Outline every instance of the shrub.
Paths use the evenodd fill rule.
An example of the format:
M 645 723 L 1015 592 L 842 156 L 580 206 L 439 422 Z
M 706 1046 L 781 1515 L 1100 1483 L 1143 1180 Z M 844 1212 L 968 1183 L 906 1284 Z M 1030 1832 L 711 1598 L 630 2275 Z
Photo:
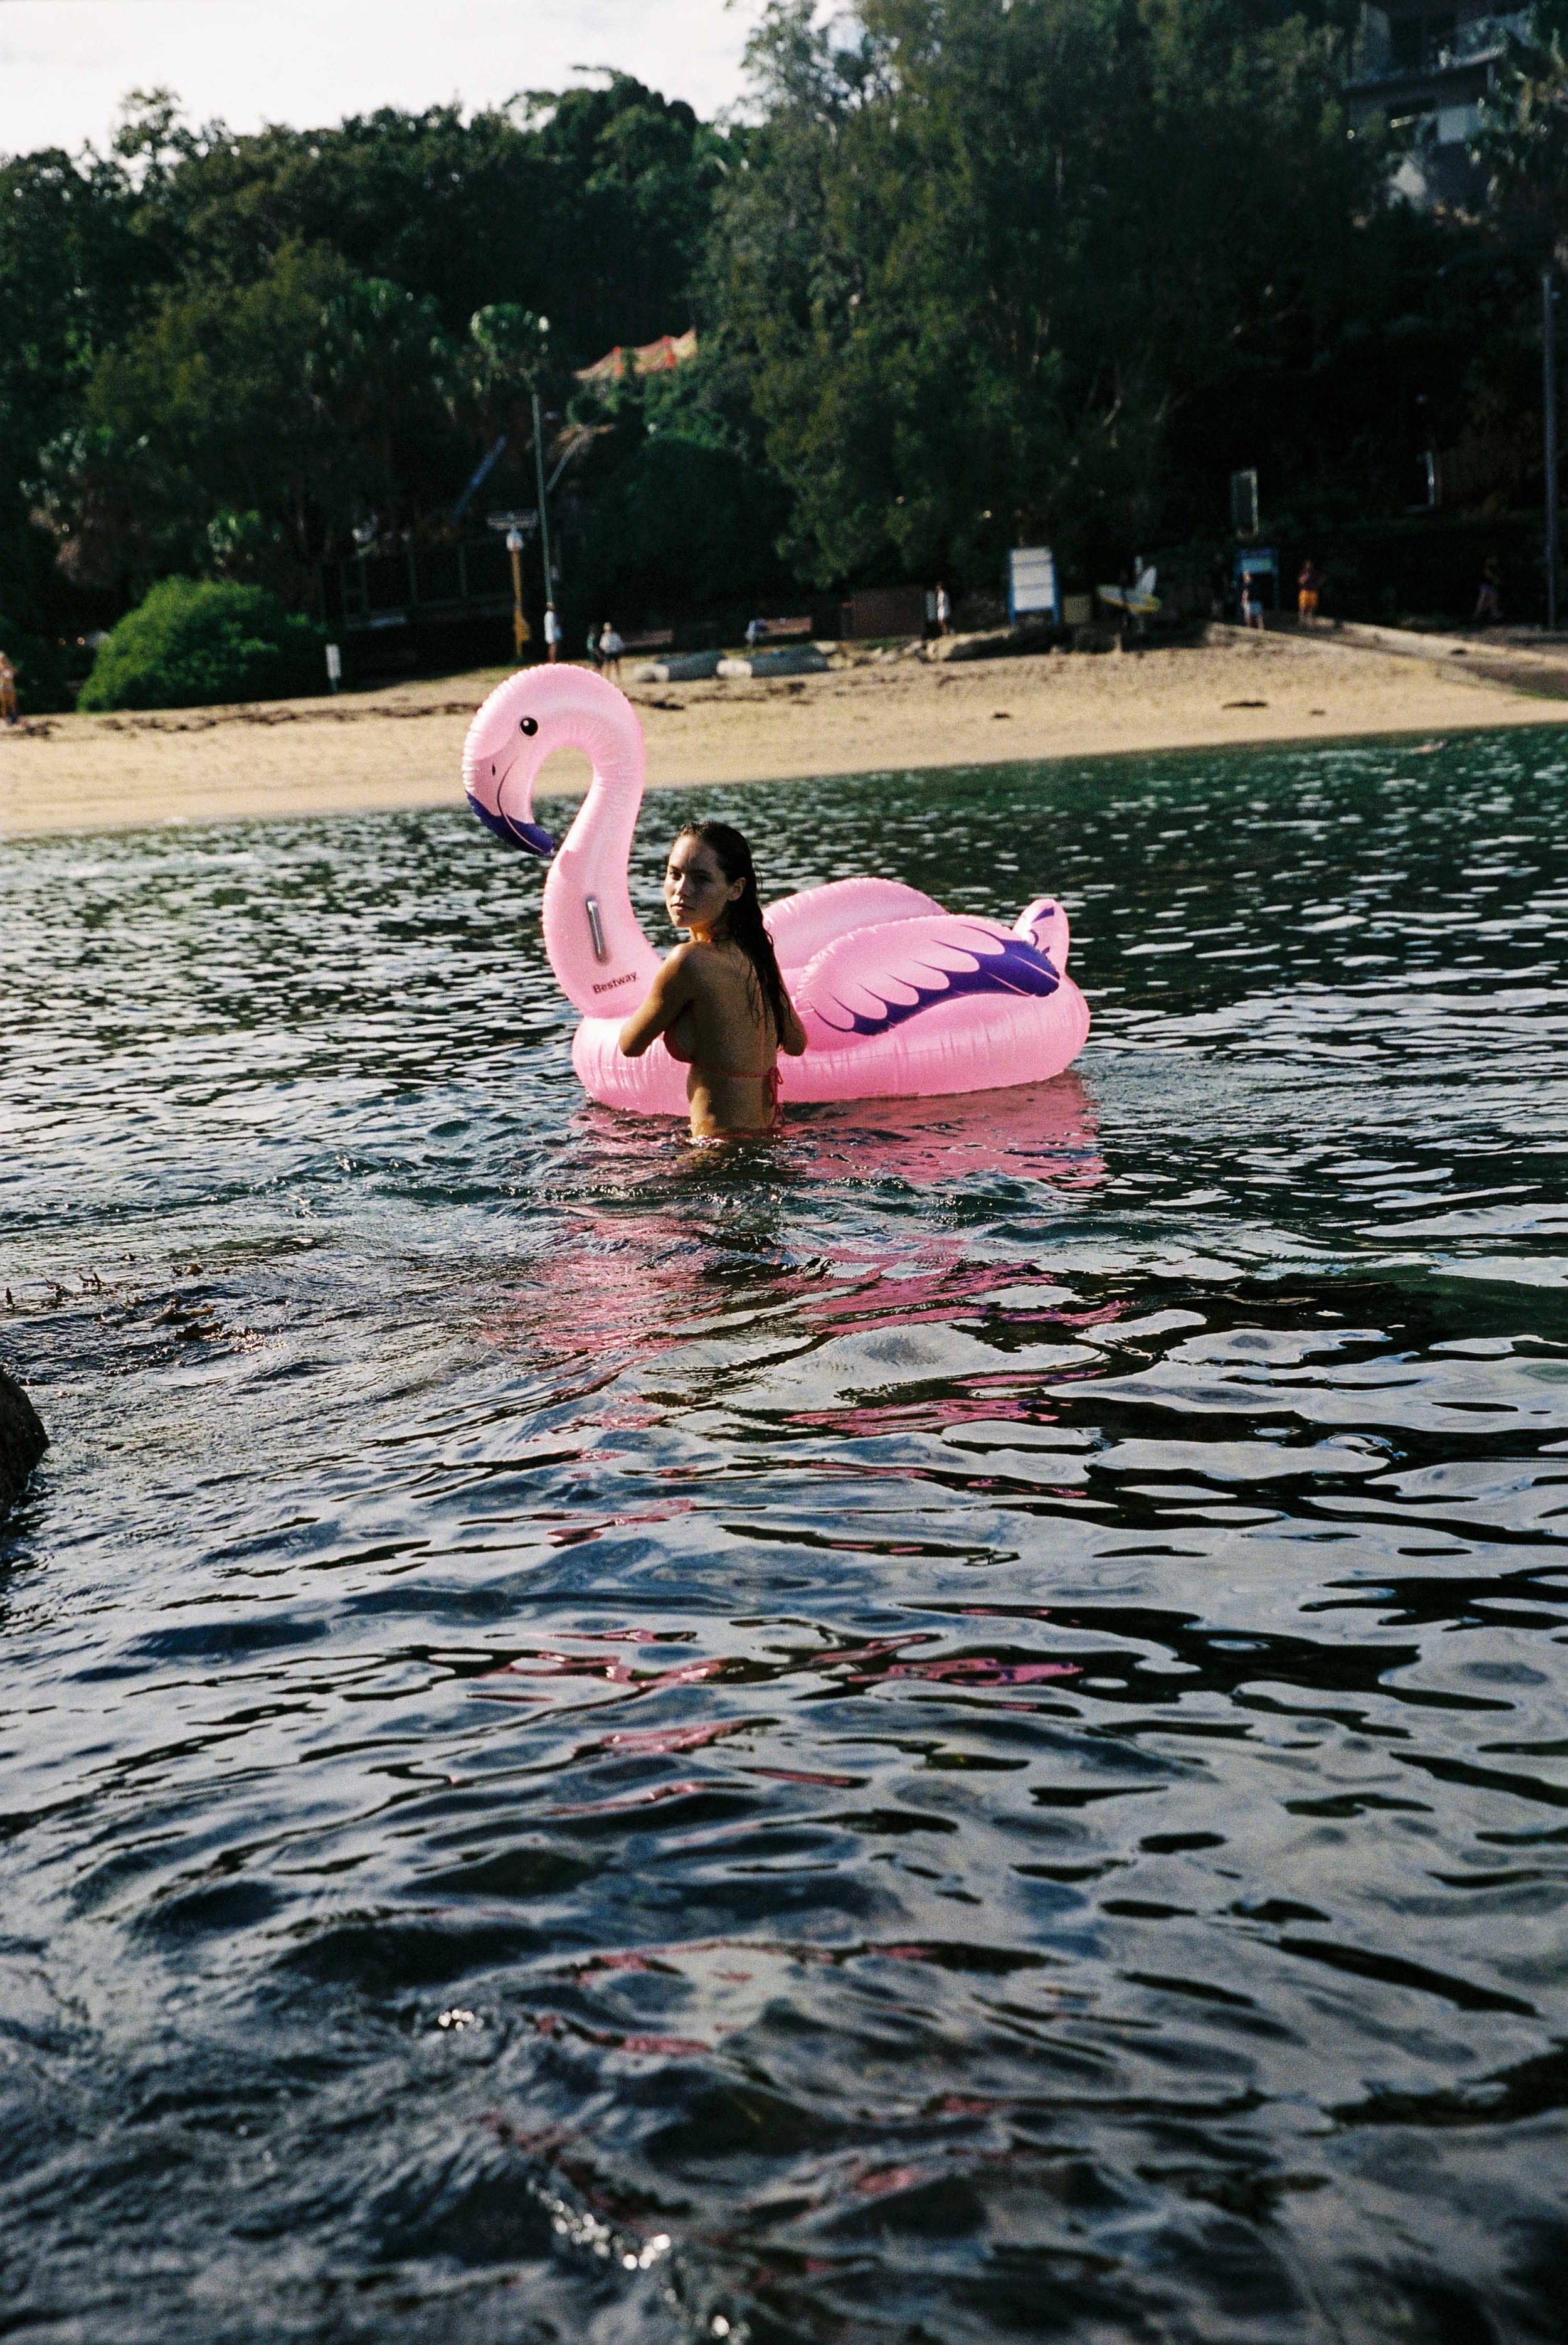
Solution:
M 156 585 L 140 606 L 122 619 L 100 647 L 77 706 L 86 711 L 185 706 L 312 694 L 325 689 L 322 630 L 311 620 L 288 611 L 274 594 L 256 585 L 173 577 Z

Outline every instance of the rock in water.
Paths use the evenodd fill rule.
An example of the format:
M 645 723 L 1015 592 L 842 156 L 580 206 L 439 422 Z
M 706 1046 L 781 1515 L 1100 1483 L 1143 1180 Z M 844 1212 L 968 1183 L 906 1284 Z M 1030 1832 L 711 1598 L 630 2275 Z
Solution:
M 32 1471 L 48 1446 L 48 1437 L 25 1391 L 4 1370 L 0 1368 L 0 1516 L 19 1497 Z

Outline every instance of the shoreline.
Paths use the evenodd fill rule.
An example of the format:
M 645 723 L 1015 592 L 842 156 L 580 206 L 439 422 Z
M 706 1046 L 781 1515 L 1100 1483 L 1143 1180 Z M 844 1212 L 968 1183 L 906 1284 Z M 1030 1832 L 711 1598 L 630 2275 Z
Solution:
M 1202 645 L 1108 654 L 936 661 L 863 654 L 814 677 L 627 686 L 648 740 L 650 788 L 715 787 L 1202 749 L 1300 746 L 1568 724 L 1568 696 L 1560 701 L 1505 679 L 1319 637 L 1216 629 Z M 506 668 L 333 698 L 204 709 L 35 718 L 0 734 L 0 844 L 11 838 L 418 810 L 462 803 L 460 758 L 469 719 Z M 586 760 L 562 752 L 541 777 L 541 797 L 572 797 L 587 784 Z

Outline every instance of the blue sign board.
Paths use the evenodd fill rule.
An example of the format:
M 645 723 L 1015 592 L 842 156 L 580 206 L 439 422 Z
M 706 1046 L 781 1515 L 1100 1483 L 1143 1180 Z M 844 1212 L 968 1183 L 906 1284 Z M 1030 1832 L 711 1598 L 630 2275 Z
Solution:
M 1008 555 L 1008 622 L 1013 626 L 1024 615 L 1044 615 L 1059 624 L 1058 592 L 1054 553 L 1049 547 L 1011 549 Z
M 1250 571 L 1254 579 L 1259 581 L 1265 577 L 1270 580 L 1271 606 L 1277 610 L 1280 606 L 1279 585 L 1279 566 L 1276 550 L 1272 548 L 1252 548 L 1238 551 L 1234 558 L 1233 584 L 1239 600 L 1243 573 Z

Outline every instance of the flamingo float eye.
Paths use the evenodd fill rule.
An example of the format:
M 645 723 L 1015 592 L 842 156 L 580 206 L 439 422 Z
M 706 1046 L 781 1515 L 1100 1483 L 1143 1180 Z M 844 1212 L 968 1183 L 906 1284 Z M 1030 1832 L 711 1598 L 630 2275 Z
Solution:
M 533 736 L 538 731 L 538 721 L 533 717 L 526 716 L 520 720 L 520 731 L 527 736 Z

